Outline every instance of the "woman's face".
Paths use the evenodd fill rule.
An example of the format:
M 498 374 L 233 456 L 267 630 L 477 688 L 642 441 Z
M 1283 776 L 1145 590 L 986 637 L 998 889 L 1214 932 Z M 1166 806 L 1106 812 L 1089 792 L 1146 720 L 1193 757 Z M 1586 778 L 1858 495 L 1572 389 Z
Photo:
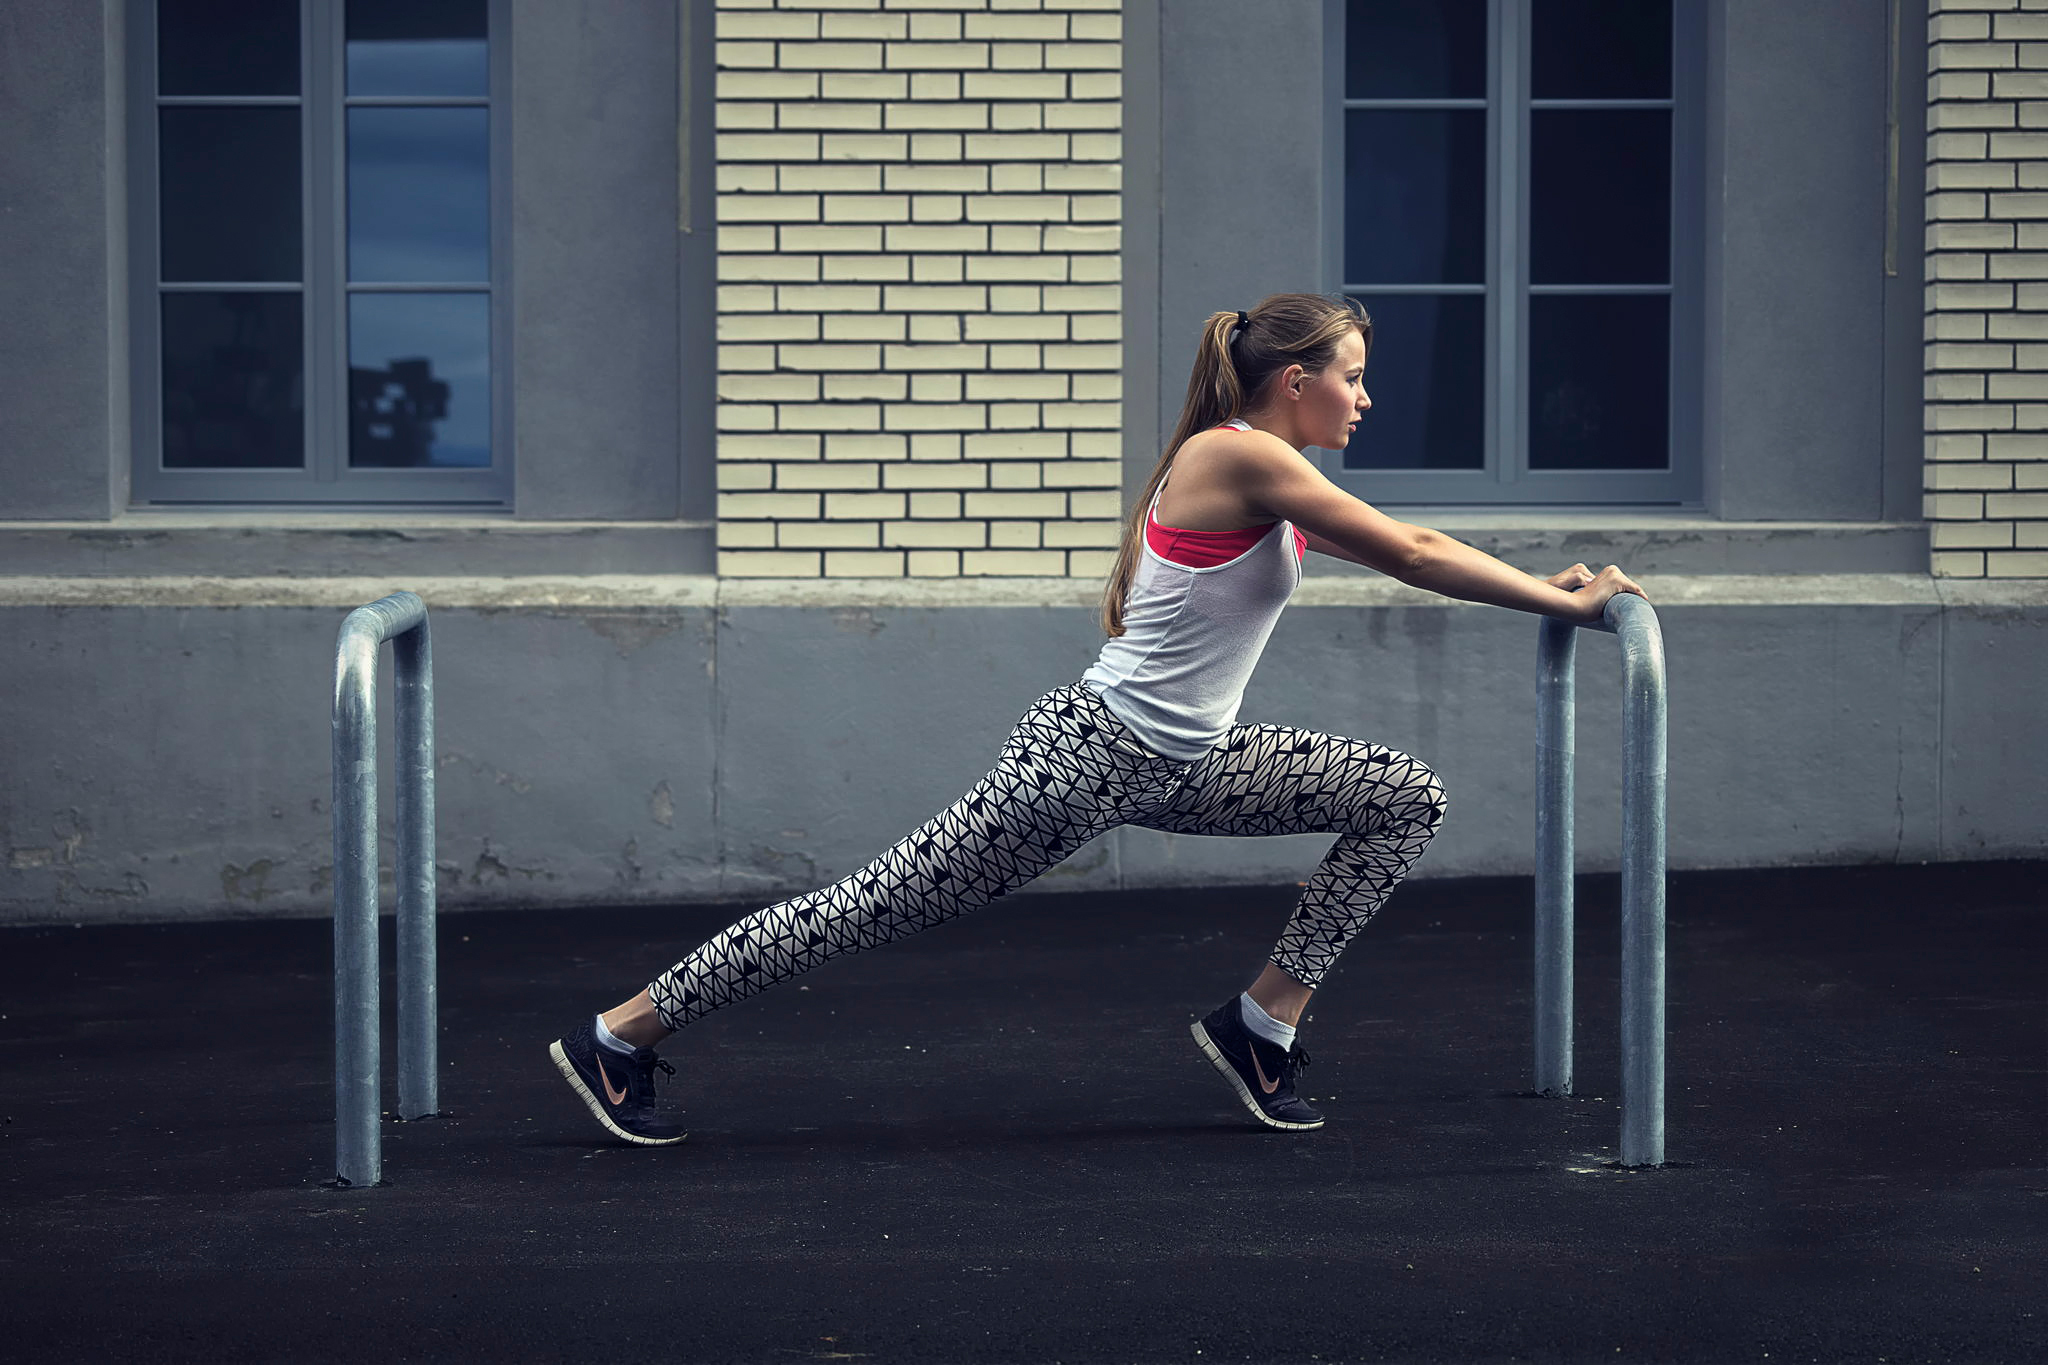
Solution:
M 1336 361 L 1319 375 L 1301 379 L 1301 396 L 1296 411 L 1299 433 L 1309 444 L 1329 450 L 1344 449 L 1362 414 L 1371 408 L 1371 401 L 1362 383 L 1366 353 L 1363 335 L 1355 327 L 1339 341 Z

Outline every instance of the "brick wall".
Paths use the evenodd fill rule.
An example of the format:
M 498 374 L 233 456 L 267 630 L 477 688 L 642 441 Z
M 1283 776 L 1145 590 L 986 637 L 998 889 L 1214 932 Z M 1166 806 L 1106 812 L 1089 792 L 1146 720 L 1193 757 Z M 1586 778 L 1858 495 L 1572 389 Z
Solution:
M 1926 450 L 1925 514 L 1931 526 L 1933 573 L 1961 577 L 2048 577 L 2048 0 L 1930 0 L 1927 179 Z
M 1097 576 L 1107 571 L 1120 530 L 1121 0 L 717 0 L 719 573 L 734 576 Z

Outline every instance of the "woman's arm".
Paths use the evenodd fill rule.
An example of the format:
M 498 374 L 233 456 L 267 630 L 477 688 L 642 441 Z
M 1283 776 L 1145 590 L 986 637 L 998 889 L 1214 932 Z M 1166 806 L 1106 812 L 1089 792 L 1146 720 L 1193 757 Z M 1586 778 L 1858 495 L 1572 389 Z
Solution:
M 1278 438 L 1253 431 L 1230 443 L 1229 473 L 1251 509 L 1295 522 L 1314 549 L 1376 569 L 1406 584 L 1452 597 L 1581 622 L 1598 621 L 1608 599 L 1618 591 L 1642 591 L 1613 565 L 1595 576 L 1578 564 L 1545 581 L 1440 532 L 1396 520 L 1341 489 Z

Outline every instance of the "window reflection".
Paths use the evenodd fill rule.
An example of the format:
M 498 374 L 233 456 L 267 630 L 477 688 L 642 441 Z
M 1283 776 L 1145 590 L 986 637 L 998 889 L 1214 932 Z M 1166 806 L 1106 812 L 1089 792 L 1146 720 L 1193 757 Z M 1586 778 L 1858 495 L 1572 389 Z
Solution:
M 298 292 L 182 291 L 162 295 L 162 464 L 167 468 L 244 468 L 297 469 L 304 463 L 302 301 Z
M 357 467 L 488 467 L 491 463 L 491 386 L 488 294 L 353 294 L 350 299 L 349 373 L 350 465 Z
M 1669 296 L 1659 295 L 1537 295 L 1530 300 L 1529 467 L 1538 470 L 1638 470 L 1667 468 L 1669 391 Z
M 485 282 L 489 276 L 488 110 L 481 108 L 358 108 L 348 112 L 349 276 L 355 282 Z
M 347 93 L 352 96 L 483 96 L 488 89 L 487 0 L 348 0 L 346 28 Z

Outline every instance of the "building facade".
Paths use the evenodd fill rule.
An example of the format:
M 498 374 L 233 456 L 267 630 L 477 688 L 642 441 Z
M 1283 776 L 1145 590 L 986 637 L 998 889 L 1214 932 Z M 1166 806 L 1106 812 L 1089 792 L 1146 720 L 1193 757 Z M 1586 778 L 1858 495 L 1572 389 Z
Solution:
M 1175 422 L 1202 319 L 1287 289 L 1354 294 L 1374 313 L 1373 410 L 1350 452 L 1310 452 L 1332 479 L 1374 503 L 1545 574 L 1576 560 L 1624 565 L 1657 602 L 1671 659 L 1670 850 L 1674 867 L 2039 857 L 2048 823 L 2039 685 L 2048 657 L 2048 0 L 1449 1 L 1427 8 L 1349 0 L 451 0 L 434 6 L 365 0 L 21 0 L 0 11 L 0 696 L 0 919 L 53 920 L 324 913 L 331 883 L 328 746 L 334 633 L 346 609 L 401 587 L 427 599 L 437 642 L 441 896 L 447 906 L 769 898 L 845 874 L 977 780 L 1029 700 L 1078 676 L 1100 642 L 1095 606 L 1130 503 Z M 1450 789 L 1451 818 L 1417 875 L 1526 872 L 1532 861 L 1534 621 L 1428 596 L 1338 561 L 1314 562 L 1247 695 L 1244 716 L 1364 735 L 1424 757 Z M 1323 841 L 1197 839 L 1126 828 L 1041 878 L 1041 889 L 1298 881 Z M 1617 860 L 1618 660 L 1596 639 L 1580 652 L 1580 849 L 1589 869 Z

